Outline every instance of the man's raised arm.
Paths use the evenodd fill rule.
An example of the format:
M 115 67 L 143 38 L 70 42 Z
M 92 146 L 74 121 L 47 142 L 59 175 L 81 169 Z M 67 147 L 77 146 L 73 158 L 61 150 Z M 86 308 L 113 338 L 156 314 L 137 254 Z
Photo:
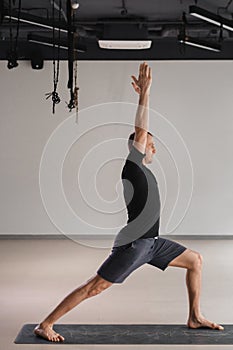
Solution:
M 151 69 L 146 62 L 140 65 L 139 70 L 139 75 L 137 80 L 135 76 L 132 76 L 133 81 L 132 84 L 135 90 L 139 95 L 139 101 L 135 119 L 135 136 L 133 146 L 138 149 L 141 153 L 145 153 L 146 144 L 147 140 L 147 134 L 149 126 L 149 99 L 150 89 L 152 81 Z

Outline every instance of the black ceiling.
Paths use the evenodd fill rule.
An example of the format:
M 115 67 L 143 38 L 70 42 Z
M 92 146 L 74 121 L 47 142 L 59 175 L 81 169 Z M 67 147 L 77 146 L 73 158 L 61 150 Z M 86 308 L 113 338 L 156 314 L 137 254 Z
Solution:
M 86 48 L 85 52 L 77 52 L 77 60 L 163 60 L 216 59 L 233 59 L 233 32 L 226 30 L 222 30 L 222 49 L 220 53 L 182 45 L 178 42 L 177 38 L 182 26 L 182 16 L 185 11 L 187 20 L 186 31 L 190 36 L 218 43 L 220 33 L 220 29 L 214 25 L 189 15 L 189 5 L 196 5 L 232 21 L 233 2 L 228 0 L 200 1 L 180 0 L 80 0 L 78 9 L 74 11 L 73 20 L 73 30 L 78 35 L 77 43 L 78 47 Z M 0 60 L 7 60 L 10 50 L 16 46 L 17 56 L 20 60 L 31 59 L 33 55 L 41 55 L 43 59 L 49 60 L 53 58 L 55 50 L 51 47 L 38 44 L 28 41 L 34 36 L 41 36 L 53 41 L 53 29 L 41 27 L 27 23 L 19 22 L 19 28 L 18 43 L 16 44 L 15 38 L 17 30 L 17 21 L 6 17 L 7 14 L 18 15 L 20 0 L 1 1 L 0 14 Z M 26 17 L 42 23 L 54 23 L 62 28 L 67 28 L 67 0 L 61 0 L 62 12 L 59 11 L 59 0 L 55 0 L 54 18 L 52 8 L 53 0 L 41 0 L 35 1 L 21 0 L 21 7 L 20 18 Z M 149 39 L 153 41 L 150 49 L 142 50 L 114 50 L 100 49 L 98 45 L 98 39 L 103 37 L 112 25 L 122 38 L 127 36 L 135 28 L 146 26 Z M 67 33 L 61 32 L 60 43 L 67 45 Z M 60 59 L 67 59 L 68 53 L 66 49 L 60 49 Z M 58 40 L 58 31 L 55 31 L 55 39 Z M 10 33 L 12 33 L 13 41 L 10 41 Z

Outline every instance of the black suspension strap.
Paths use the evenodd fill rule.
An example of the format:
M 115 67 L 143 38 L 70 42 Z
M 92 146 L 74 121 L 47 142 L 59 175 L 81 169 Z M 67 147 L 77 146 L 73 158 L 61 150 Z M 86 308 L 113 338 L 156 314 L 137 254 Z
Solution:
M 13 49 L 13 42 L 12 27 L 12 9 L 11 0 L 9 0 L 9 5 L 8 3 L 9 7 L 8 5 L 9 9 L 9 22 L 10 38 L 10 53 L 12 53 Z
M 18 49 L 18 45 L 19 29 L 20 22 L 21 8 L 21 0 L 19 0 L 18 7 L 18 12 L 17 27 L 15 41 L 15 46 L 14 50 L 16 54 Z
M 187 13 L 183 12 L 182 17 L 182 23 L 180 31 L 180 34 L 183 38 L 185 41 L 186 33 L 186 27 L 187 23 L 186 14 Z M 179 50 L 181 54 L 185 55 L 186 50 L 186 46 L 183 42 L 183 44 L 179 45 Z
M 218 41 L 220 45 L 222 44 L 223 40 L 223 25 L 221 24 L 219 31 L 219 36 Z
M 18 44 L 19 30 L 20 19 L 21 9 L 21 0 L 19 0 L 18 7 L 18 13 L 17 28 L 16 30 L 15 43 L 13 39 L 12 26 L 12 7 L 11 0 L 9 0 L 9 5 L 8 3 L 9 11 L 9 20 L 10 40 L 10 47 L 8 57 L 8 68 L 10 69 L 14 68 L 18 66 L 17 59 Z M 15 6 L 15 2 L 13 2 L 14 4 Z
M 67 105 L 69 109 L 70 113 L 74 107 L 75 109 L 75 98 L 73 88 L 73 71 L 74 53 L 73 55 L 74 49 L 73 50 L 74 42 L 74 34 L 72 30 L 72 12 L 71 1 L 67 0 L 67 12 L 68 32 L 68 72 L 69 76 L 68 80 L 68 84 L 67 86 L 70 91 L 70 100 L 68 104 Z
M 75 83 L 74 92 L 74 99 L 76 111 L 76 123 L 78 123 L 78 114 L 79 108 L 78 102 L 79 95 L 78 97 L 79 88 L 77 84 L 78 74 L 78 68 L 77 55 L 77 51 L 74 50 L 74 79 Z M 76 33 L 75 36 L 74 45 L 77 44 L 78 35 Z M 75 50 L 75 47 L 74 48 Z
M 57 92 L 57 88 L 59 76 L 60 60 L 60 28 L 58 31 L 58 41 L 57 58 L 57 62 L 55 59 L 55 16 L 54 12 L 55 6 L 54 0 L 53 0 L 52 5 L 53 28 L 53 82 L 54 88 L 52 92 L 44 94 L 47 96 L 46 99 L 52 97 L 53 107 L 52 105 L 52 109 L 53 115 L 55 112 L 55 105 L 59 103 L 60 103 L 60 98 Z M 61 21 L 61 14 L 62 6 L 61 1 L 63 0 L 59 0 L 59 24 Z

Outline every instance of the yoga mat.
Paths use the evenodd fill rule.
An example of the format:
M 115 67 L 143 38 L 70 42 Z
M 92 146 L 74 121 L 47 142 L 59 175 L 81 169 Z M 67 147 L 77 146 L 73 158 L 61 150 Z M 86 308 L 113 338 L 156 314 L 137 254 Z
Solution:
M 65 337 L 65 341 L 56 343 L 57 344 L 141 344 L 225 344 L 233 344 L 233 324 L 223 325 L 224 329 L 223 331 L 208 329 L 209 328 L 189 329 L 186 325 L 180 324 L 158 324 L 156 325 L 150 324 L 68 324 L 54 324 L 54 330 Z M 39 337 L 33 334 L 33 330 L 37 324 L 25 324 L 20 331 L 15 340 L 15 344 L 54 344 L 54 343 Z

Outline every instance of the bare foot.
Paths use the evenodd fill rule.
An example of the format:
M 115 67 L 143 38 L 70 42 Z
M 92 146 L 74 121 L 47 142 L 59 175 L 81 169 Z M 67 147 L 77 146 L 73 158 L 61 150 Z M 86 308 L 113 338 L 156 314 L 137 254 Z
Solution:
M 219 330 L 224 330 L 224 327 L 215 323 L 209 321 L 203 317 L 199 317 L 194 319 L 190 318 L 188 321 L 187 326 L 190 328 L 195 328 L 193 329 L 200 328 L 209 328 Z
M 36 326 L 34 330 L 34 334 L 41 337 L 45 339 L 53 342 L 57 342 L 64 341 L 65 338 L 59 334 L 54 331 L 51 326 L 44 326 L 41 324 L 40 324 Z

